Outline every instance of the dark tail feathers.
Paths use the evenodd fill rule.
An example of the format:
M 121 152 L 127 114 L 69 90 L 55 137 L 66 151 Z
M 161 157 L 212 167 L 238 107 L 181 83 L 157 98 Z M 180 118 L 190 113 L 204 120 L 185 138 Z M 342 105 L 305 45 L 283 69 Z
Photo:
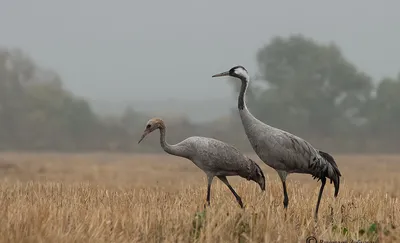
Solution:
M 341 174 L 335 161 L 333 157 L 329 154 L 323 151 L 319 150 L 318 149 L 319 154 L 332 166 L 334 174 L 332 175 L 328 175 L 328 177 L 330 180 L 331 185 L 333 180 L 335 191 L 334 196 L 337 197 L 339 190 L 340 184 L 340 180 Z
M 259 165 L 253 160 L 249 158 L 249 160 L 253 162 L 258 169 L 259 172 L 264 179 L 265 179 L 264 173 L 263 172 Z
M 266 185 L 265 177 L 263 171 L 257 163 L 253 160 L 249 158 L 249 159 L 256 167 L 256 173 L 257 179 L 260 175 L 262 177 L 262 181 L 257 180 L 257 182 L 260 186 L 263 191 L 265 190 L 265 183 Z

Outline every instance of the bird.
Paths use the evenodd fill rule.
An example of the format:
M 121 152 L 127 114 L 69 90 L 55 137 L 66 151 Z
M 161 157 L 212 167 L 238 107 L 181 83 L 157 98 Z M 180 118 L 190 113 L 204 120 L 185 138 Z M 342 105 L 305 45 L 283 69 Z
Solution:
M 242 200 L 230 184 L 226 176 L 238 176 L 256 182 L 260 187 L 262 191 L 265 191 L 265 177 L 263 171 L 256 162 L 243 154 L 235 147 L 224 142 L 212 138 L 196 136 L 189 137 L 177 144 L 171 145 L 166 141 L 166 126 L 164 121 L 160 118 L 155 117 L 149 120 L 139 141 L 138 144 L 150 133 L 158 129 L 160 132 L 160 142 L 161 146 L 166 153 L 184 158 L 190 160 L 207 175 L 207 204 L 203 206 L 210 206 L 210 197 L 211 185 L 214 177 L 216 177 L 224 183 L 229 189 L 232 192 L 241 208 L 244 208 Z
M 263 162 L 274 169 L 278 174 L 282 183 L 284 197 L 283 204 L 285 210 L 288 207 L 289 201 L 286 184 L 286 179 L 289 174 L 294 173 L 308 174 L 312 175 L 313 179 L 318 179 L 317 182 L 321 180 L 321 185 L 316 206 L 314 217 L 317 221 L 320 202 L 326 182 L 326 178 L 330 179 L 330 184 L 333 180 L 335 190 L 334 197 L 336 198 L 339 192 L 341 172 L 339 170 L 335 160 L 331 154 L 315 148 L 307 141 L 295 135 L 288 132 L 264 123 L 252 115 L 246 106 L 245 96 L 250 80 L 248 72 L 242 65 L 232 67 L 230 70 L 213 75 L 212 78 L 228 76 L 241 80 L 241 86 L 239 94 L 237 107 L 245 133 L 254 151 Z

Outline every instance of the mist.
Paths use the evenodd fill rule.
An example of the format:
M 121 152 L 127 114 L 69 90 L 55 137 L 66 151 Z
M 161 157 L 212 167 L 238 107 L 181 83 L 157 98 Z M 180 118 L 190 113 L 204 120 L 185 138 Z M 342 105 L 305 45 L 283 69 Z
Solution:
M 314 0 L 302 2 L 293 1 L 282 3 L 275 2 L 211 1 L 202 1 L 190 2 L 179 0 L 154 3 L 139 1 L 79 1 L 57 2 L 46 0 L 34 1 L 4 1 L 0 10 L 0 27 L 2 34 L 0 45 L 21 48 L 34 58 L 40 65 L 56 70 L 61 76 L 66 87 L 73 92 L 94 102 L 109 103 L 113 108 L 115 104 L 142 103 L 139 110 L 145 110 L 145 103 L 156 101 L 162 105 L 161 110 L 175 110 L 164 102 L 170 99 L 194 101 L 196 103 L 213 100 L 226 100 L 226 105 L 217 108 L 219 113 L 227 114 L 228 104 L 236 98 L 232 93 L 232 87 L 225 81 L 211 79 L 211 75 L 239 64 L 245 66 L 253 76 L 258 72 L 255 56 L 257 50 L 273 37 L 301 33 L 320 41 L 337 43 L 349 59 L 376 79 L 397 74 L 400 60 L 399 52 L 400 32 L 396 31 L 400 17 L 397 10 L 400 3 L 393 1 L 378 2 L 352 1 L 323 2 Z M 196 111 L 188 112 L 189 108 L 181 111 L 188 113 L 189 117 L 196 117 Z M 216 118 L 210 114 L 210 119 Z

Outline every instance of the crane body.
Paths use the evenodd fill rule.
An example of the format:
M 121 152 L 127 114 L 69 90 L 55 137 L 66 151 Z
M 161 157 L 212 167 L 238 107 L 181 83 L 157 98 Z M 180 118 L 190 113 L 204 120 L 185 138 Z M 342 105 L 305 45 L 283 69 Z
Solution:
M 326 182 L 327 177 L 334 183 L 335 191 L 334 195 L 336 198 L 339 191 L 341 173 L 333 157 L 329 154 L 315 148 L 307 141 L 295 135 L 264 123 L 253 116 L 246 106 L 245 95 L 250 79 L 247 70 L 242 66 L 235 66 L 228 71 L 214 75 L 211 77 L 231 76 L 241 80 L 241 87 L 238 99 L 238 108 L 243 127 L 247 137 L 254 151 L 263 162 L 276 170 L 282 182 L 284 197 L 284 208 L 287 208 L 289 201 L 286 184 L 286 177 L 291 173 L 311 174 L 314 179 L 322 180 L 315 212 L 315 220 L 317 218 L 320 202 Z
M 207 177 L 207 202 L 210 206 L 210 195 L 211 185 L 214 177 L 218 177 L 230 190 L 234 195 L 239 204 L 243 209 L 243 204 L 241 198 L 232 187 L 226 177 L 229 176 L 239 176 L 248 180 L 251 180 L 257 183 L 263 192 L 265 189 L 265 177 L 263 172 L 257 163 L 243 154 L 235 147 L 219 140 L 211 138 L 196 136 L 190 137 L 174 145 L 171 145 L 166 142 L 166 126 L 162 119 L 154 118 L 149 120 L 142 136 L 138 143 L 139 143 L 151 132 L 158 129 L 160 130 L 160 143 L 165 152 L 177 156 L 185 158 L 192 161 L 197 167 L 204 171 Z

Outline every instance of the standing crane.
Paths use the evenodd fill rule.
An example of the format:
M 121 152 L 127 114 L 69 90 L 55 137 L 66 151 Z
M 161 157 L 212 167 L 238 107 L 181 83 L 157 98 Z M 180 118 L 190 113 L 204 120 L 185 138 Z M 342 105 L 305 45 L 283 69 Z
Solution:
M 207 202 L 210 206 L 210 192 L 213 179 L 216 176 L 228 187 L 235 197 L 241 208 L 243 208 L 243 204 L 240 196 L 235 191 L 230 184 L 225 176 L 238 176 L 256 182 L 260 187 L 262 191 L 265 191 L 265 178 L 263 172 L 256 162 L 242 154 L 237 148 L 218 140 L 210 138 L 195 136 L 190 137 L 174 145 L 171 145 L 166 142 L 166 127 L 164 121 L 159 118 L 152 118 L 147 123 L 143 134 L 141 138 L 138 142 L 139 143 L 150 133 L 158 129 L 160 130 L 160 143 L 163 150 L 169 154 L 185 158 L 190 160 L 198 167 L 205 172 L 208 181 L 207 188 Z
M 329 154 L 315 148 L 307 141 L 290 133 L 263 123 L 252 115 L 248 109 L 244 97 L 249 84 L 250 79 L 247 70 L 242 66 L 235 66 L 228 71 L 213 75 L 212 77 L 230 76 L 241 80 L 241 87 L 238 99 L 238 108 L 244 130 L 253 149 L 262 161 L 277 171 L 283 186 L 284 201 L 282 201 L 286 210 L 289 202 L 286 185 L 286 177 L 291 173 L 311 174 L 314 179 L 318 178 L 317 181 L 321 180 L 321 186 L 319 192 L 318 199 L 315 211 L 315 219 L 317 219 L 320 202 L 326 182 L 326 178 L 330 178 L 330 184 L 333 180 L 335 190 L 334 195 L 336 198 L 339 191 L 340 179 L 341 174 L 333 157 Z

